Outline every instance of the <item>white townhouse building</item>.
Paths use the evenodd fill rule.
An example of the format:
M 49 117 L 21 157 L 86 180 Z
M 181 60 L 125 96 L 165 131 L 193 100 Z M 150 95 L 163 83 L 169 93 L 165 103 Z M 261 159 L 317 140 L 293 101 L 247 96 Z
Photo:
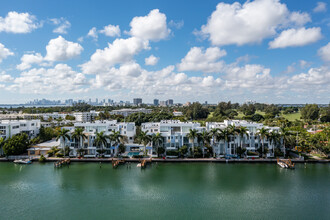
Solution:
M 124 109 L 114 110 L 109 113 L 112 115 L 121 115 L 125 117 L 126 117 L 134 113 L 143 113 L 147 114 L 152 113 L 152 109 L 138 108 L 140 109 Z
M 95 119 L 99 114 L 100 113 L 95 111 L 92 111 L 88 112 L 75 112 L 72 114 L 75 118 L 75 121 L 80 122 L 91 122 L 95 120 Z
M 104 132 L 104 135 L 109 135 L 113 133 L 119 131 L 121 135 L 127 137 L 128 144 L 133 143 L 136 132 L 135 122 L 118 122 L 115 120 L 107 121 L 83 122 L 74 124 L 74 127 L 63 127 L 66 129 L 70 130 L 70 136 L 71 136 L 70 140 L 65 140 L 65 143 L 61 138 L 61 147 L 65 146 L 69 146 L 71 150 L 70 155 L 73 156 L 77 156 L 77 149 L 81 147 L 85 150 L 85 157 L 96 157 L 97 153 L 98 146 L 95 145 L 94 141 L 96 137 L 96 133 Z M 115 143 L 110 143 L 109 138 L 107 141 L 107 146 L 104 147 L 106 151 L 105 156 L 109 157 L 112 155 L 117 153 L 117 146 L 111 146 Z M 84 140 L 75 140 L 72 136 L 76 128 L 84 128 L 84 134 L 88 137 Z
M 21 133 L 25 133 L 30 137 L 28 138 L 33 138 L 37 136 L 39 133 L 40 127 L 41 125 L 40 120 L 3 120 L 1 121 L 0 122 L 0 137 L 7 139 L 17 134 Z
M 179 120 L 163 120 L 159 122 L 154 122 L 142 123 L 141 128 L 142 131 L 146 132 L 150 135 L 160 133 L 163 138 L 163 146 L 167 150 L 176 150 L 180 148 L 184 145 L 191 148 L 191 144 L 187 136 L 189 133 L 190 129 L 195 129 L 199 132 L 205 131 L 205 127 L 201 127 L 200 123 L 192 122 L 182 122 Z M 151 150 L 149 147 L 148 153 L 151 154 Z M 193 142 L 197 143 L 197 137 Z
M 279 132 L 280 128 L 278 127 L 271 127 L 265 126 L 261 123 L 250 122 L 243 120 L 224 120 L 224 122 L 207 122 L 206 125 L 207 130 L 210 131 L 213 129 L 220 129 L 222 130 L 228 127 L 228 126 L 243 127 L 247 128 L 248 132 L 248 135 L 244 135 L 243 140 L 239 135 L 231 136 L 228 143 L 223 140 L 217 141 L 212 139 L 211 142 L 213 146 L 214 153 L 218 156 L 227 155 L 237 155 L 236 149 L 241 146 L 241 142 L 243 144 L 243 148 L 246 148 L 247 151 L 251 151 L 255 152 L 262 147 L 262 141 L 257 133 L 262 128 L 266 128 L 270 132 L 274 131 Z M 274 156 L 274 152 L 275 144 L 271 142 L 265 138 L 264 141 L 264 147 L 269 149 L 268 157 Z

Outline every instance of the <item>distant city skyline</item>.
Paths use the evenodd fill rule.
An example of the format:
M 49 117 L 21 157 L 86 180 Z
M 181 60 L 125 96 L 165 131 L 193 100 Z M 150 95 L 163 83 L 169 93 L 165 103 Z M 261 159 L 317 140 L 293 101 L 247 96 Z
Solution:
M 78 2 L 62 0 L 55 1 L 29 0 L 23 1 L 13 0 L 2 2 L 0 10 L 0 103 L 16 104 L 44 98 L 53 100 L 78 99 L 84 100 L 93 99 L 132 100 L 137 97 L 142 97 L 145 102 L 152 103 L 155 98 L 162 102 L 171 99 L 181 103 L 196 101 L 214 103 L 221 101 L 243 102 L 247 100 L 268 103 L 330 103 L 330 21 L 329 6 L 326 1 L 277 0 L 231 1 L 227 0 L 191 1 L 158 0 L 94 1 L 82 0 Z

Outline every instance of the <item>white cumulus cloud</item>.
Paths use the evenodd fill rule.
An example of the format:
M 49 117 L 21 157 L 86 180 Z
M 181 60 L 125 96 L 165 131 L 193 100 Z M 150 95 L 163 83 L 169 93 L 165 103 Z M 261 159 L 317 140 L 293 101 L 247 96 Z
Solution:
M 0 82 L 9 82 L 13 80 L 14 78 L 10 75 L 6 74 L 3 70 L 3 72 L 0 72 Z
M 13 11 L 12 11 L 8 13 L 6 17 L 0 17 L 0 32 L 17 33 L 28 33 L 39 27 L 39 26 L 36 22 L 36 17 L 27 13 L 20 13 Z
M 46 47 L 47 53 L 46 57 L 45 55 L 45 60 L 50 61 L 63 61 L 71 59 L 80 55 L 83 50 L 83 48 L 80 44 L 65 40 L 62 36 L 57 37 L 59 38 L 51 39 Z
M 327 4 L 324 2 L 317 2 L 317 4 L 315 8 L 314 7 L 313 12 L 317 13 L 320 12 L 326 12 L 327 10 Z
M 50 19 L 53 24 L 58 26 L 52 31 L 55 33 L 63 34 L 67 34 L 67 28 L 68 30 L 71 26 L 71 23 L 64 18 L 62 16 L 60 19 L 54 18 L 55 19 Z
M 289 29 L 282 32 L 279 36 L 269 43 L 270 48 L 275 49 L 273 48 L 278 48 L 293 47 L 302 46 L 313 43 L 319 40 L 322 36 L 321 32 L 321 28 L 317 27 L 313 27 L 315 28 L 309 28 Z
M 98 48 L 95 53 L 91 56 L 90 61 L 81 65 L 82 69 L 84 73 L 91 73 L 89 74 L 95 73 L 99 71 L 104 71 L 116 64 L 124 63 L 132 60 L 133 56 L 139 52 L 144 49 L 149 49 L 149 42 L 136 37 L 132 37 L 127 39 L 118 39 L 114 40 L 112 44 L 109 43 L 107 47 L 102 50 Z
M 119 37 L 121 33 L 119 26 L 120 25 L 112 25 L 110 24 L 106 26 L 101 30 L 99 32 L 107 36 L 114 37 Z
M 3 59 L 8 58 L 6 57 L 11 56 L 15 54 L 12 52 L 2 44 L 0 42 L 0 63 L 1 63 Z
M 131 29 L 129 33 L 133 36 L 138 37 L 142 39 L 156 41 L 167 38 L 171 31 L 167 26 L 166 17 L 166 15 L 158 11 L 160 10 L 156 9 L 155 9 L 150 11 L 150 12 L 147 16 L 135 17 L 134 17 L 130 23 Z
M 145 59 L 145 65 L 149 65 L 152 66 L 157 64 L 159 60 L 159 57 L 154 57 L 156 56 L 152 55 L 146 58 Z
M 88 37 L 92 37 L 95 41 L 96 39 L 97 41 L 98 35 L 96 27 L 94 27 L 90 29 L 87 35 Z
M 318 50 L 318 54 L 324 61 L 329 62 L 330 62 L 330 41 L 328 44 L 322 47 Z
M 243 4 L 236 2 L 232 4 L 222 3 L 222 2 L 218 4 L 215 10 L 208 19 L 207 24 L 202 26 L 200 32 L 195 31 L 195 33 L 209 39 L 213 45 L 228 45 L 232 44 L 241 45 L 255 43 L 260 43 L 263 39 L 271 37 L 277 34 L 277 31 L 284 28 L 292 26 L 302 26 L 306 23 L 312 21 L 308 13 L 295 12 L 291 12 L 288 10 L 286 5 L 277 0 L 256 0 L 254 1 L 247 1 Z
M 210 47 L 203 51 L 203 49 L 199 47 L 193 47 L 181 61 L 181 63 L 177 65 L 179 71 L 201 71 L 206 73 L 215 72 L 219 72 L 223 69 L 224 65 L 224 61 L 218 61 L 218 59 L 226 55 L 227 54 L 225 50 L 221 50 L 220 48 L 216 47 Z
M 40 64 L 44 59 L 40 53 L 35 53 L 37 54 L 24 54 L 21 58 L 21 63 L 15 67 L 18 68 L 16 69 L 23 70 L 31 68 L 32 64 Z

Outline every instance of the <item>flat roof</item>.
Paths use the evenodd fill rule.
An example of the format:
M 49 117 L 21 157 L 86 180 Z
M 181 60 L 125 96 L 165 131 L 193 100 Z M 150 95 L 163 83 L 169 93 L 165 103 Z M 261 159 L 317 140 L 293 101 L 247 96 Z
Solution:
M 51 148 L 52 147 L 59 146 L 60 144 L 60 140 L 57 141 L 54 139 L 52 140 L 38 144 L 33 147 L 47 147 Z

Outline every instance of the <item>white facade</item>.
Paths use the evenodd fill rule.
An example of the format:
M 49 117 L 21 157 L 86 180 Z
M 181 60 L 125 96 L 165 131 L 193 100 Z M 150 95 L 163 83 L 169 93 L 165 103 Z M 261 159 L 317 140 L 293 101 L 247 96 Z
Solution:
M 244 135 L 243 139 L 240 135 L 231 136 L 229 142 L 227 143 L 223 140 L 218 142 L 212 139 L 211 142 L 213 146 L 214 152 L 216 156 L 225 155 L 237 155 L 236 149 L 242 145 L 247 151 L 251 151 L 255 152 L 262 147 L 262 141 L 257 133 L 262 128 L 267 128 L 270 132 L 274 131 L 279 132 L 280 127 L 271 127 L 265 126 L 261 123 L 250 122 L 242 120 L 226 120 L 223 122 L 207 122 L 206 125 L 207 130 L 210 131 L 213 129 L 224 129 L 228 127 L 228 126 L 243 127 L 247 128 L 248 132 L 248 135 Z M 273 156 L 275 145 L 265 138 L 263 141 L 264 143 L 264 147 L 268 148 L 270 152 L 269 152 L 268 156 Z
M 97 153 L 98 146 L 95 145 L 94 141 L 96 137 L 96 133 L 104 132 L 104 135 L 109 135 L 113 133 L 119 131 L 122 136 L 126 136 L 129 144 L 133 143 L 135 134 L 136 134 L 136 130 L 135 123 L 129 122 L 126 123 L 122 122 L 118 122 L 115 120 L 110 121 L 100 121 L 80 123 L 75 123 L 74 126 L 69 128 L 65 127 L 65 129 L 69 129 L 71 136 L 76 128 L 84 128 L 84 133 L 88 138 L 84 140 L 74 140 L 72 137 L 70 140 L 66 140 L 64 144 L 61 139 L 61 147 L 66 146 L 70 146 L 72 156 L 77 156 L 77 148 L 84 148 L 86 156 L 95 157 Z M 105 146 L 106 151 L 107 149 L 106 155 L 115 154 L 117 150 L 115 145 L 113 147 L 109 140 L 107 140 L 107 146 Z
M 148 114 L 152 112 L 152 109 L 138 108 L 140 109 L 124 109 L 114 110 L 109 113 L 112 115 L 121 115 L 125 117 L 126 117 L 134 113 L 143 113 Z
M 40 126 L 41 125 L 40 120 L 19 120 L 15 121 L 3 120 L 1 121 L 0 122 L 0 137 L 2 137 L 6 139 L 20 133 L 25 133 L 30 137 L 28 138 L 33 138 L 35 137 L 39 134 Z
M 166 150 L 176 150 L 180 148 L 184 145 L 189 146 L 187 147 L 191 146 L 191 142 L 190 144 L 189 139 L 187 136 L 189 133 L 190 129 L 195 129 L 199 132 L 200 132 L 206 128 L 200 126 L 200 123 L 190 122 L 182 122 L 178 120 L 164 120 L 160 122 L 156 122 L 142 123 L 141 128 L 142 131 L 146 132 L 150 135 L 159 133 L 162 135 L 163 139 L 163 146 L 164 146 Z M 197 140 L 194 140 L 195 143 L 197 143 Z M 151 153 L 150 151 L 149 154 Z
M 75 117 L 75 121 L 80 122 L 90 122 L 94 121 L 99 112 L 91 111 L 89 112 L 74 112 L 72 115 Z

